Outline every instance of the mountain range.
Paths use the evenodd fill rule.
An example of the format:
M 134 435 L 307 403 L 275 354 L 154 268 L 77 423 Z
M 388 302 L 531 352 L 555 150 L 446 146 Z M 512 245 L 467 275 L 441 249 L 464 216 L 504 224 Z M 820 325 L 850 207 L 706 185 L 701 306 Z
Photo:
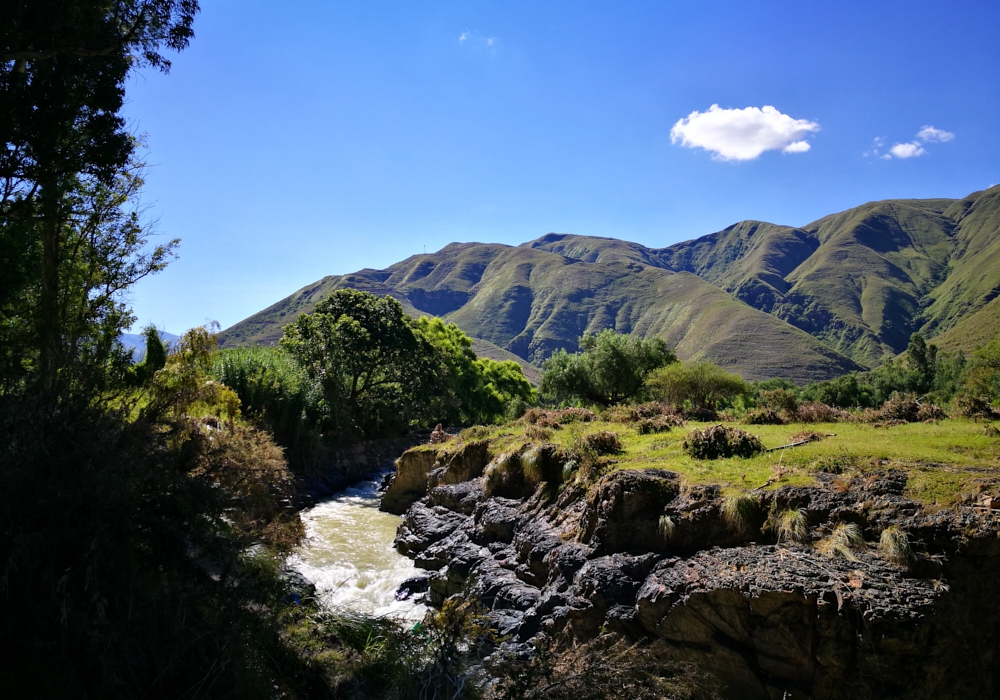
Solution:
M 412 256 L 383 270 L 365 269 L 351 274 L 325 277 L 221 333 L 223 345 L 276 343 L 284 326 L 335 289 L 348 287 L 395 296 L 411 315 L 436 315 L 455 323 L 476 340 L 478 354 L 520 361 L 530 372 L 556 349 L 576 350 L 579 336 L 604 329 L 665 338 L 683 360 L 708 360 L 751 379 L 782 377 L 803 383 L 875 366 L 905 350 L 912 333 L 919 332 L 946 350 L 969 350 L 995 337 L 1000 327 L 1000 192 L 1000 185 L 959 199 L 888 200 L 870 203 L 797 227 L 745 220 L 718 232 L 659 249 L 612 238 L 551 233 L 518 246 L 483 243 L 452 243 L 435 253 Z

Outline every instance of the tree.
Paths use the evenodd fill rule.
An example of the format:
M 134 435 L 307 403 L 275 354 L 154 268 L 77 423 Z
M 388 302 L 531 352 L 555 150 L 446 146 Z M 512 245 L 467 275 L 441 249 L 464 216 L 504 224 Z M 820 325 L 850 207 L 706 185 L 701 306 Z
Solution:
M 973 352 L 973 357 L 966 370 L 963 382 L 963 393 L 967 400 L 972 400 L 986 406 L 990 406 L 1000 400 L 1000 341 L 995 340 Z
M 581 352 L 570 354 L 563 350 L 554 353 L 543 365 L 542 391 L 560 401 L 577 400 L 605 406 L 614 405 L 637 398 L 642 391 L 647 376 L 651 371 L 677 361 L 676 356 L 659 337 L 644 339 L 616 333 L 608 329 L 595 336 L 587 334 L 580 339 Z
M 193 35 L 192 22 L 199 8 L 197 0 L 14 0 L 0 5 L 0 140 L 0 250 L 13 271 L 15 286 L 0 293 L 6 327 L 25 327 L 24 309 L 12 300 L 23 300 L 25 289 L 33 297 L 30 324 L 36 358 L 10 357 L 18 367 L 28 360 L 46 388 L 54 388 L 60 368 L 75 359 L 72 331 L 68 339 L 60 299 L 73 284 L 64 277 L 66 259 L 76 252 L 66 235 L 78 213 L 78 200 L 93 195 L 98 187 L 113 188 L 127 167 L 137 145 L 119 113 L 124 101 L 124 84 L 130 69 L 147 64 L 165 71 L 171 66 L 161 51 L 184 49 Z
M 827 405 L 846 409 L 862 407 L 872 407 L 876 406 L 875 390 L 871 385 L 860 382 L 857 373 L 850 373 L 835 379 L 818 383 L 814 388 L 811 398 Z
M 521 367 L 512 361 L 497 362 L 487 358 L 478 358 L 472 348 L 472 341 L 454 323 L 446 323 L 439 318 L 421 317 L 418 321 L 418 330 L 439 353 L 447 371 L 445 380 L 447 391 L 441 398 L 437 414 L 442 421 L 455 425 L 497 422 L 505 417 L 511 404 L 516 401 L 533 402 L 534 390 L 523 374 Z
M 927 343 L 919 333 L 913 333 L 905 353 L 908 367 L 916 375 L 913 379 L 913 391 L 917 393 L 925 393 L 933 389 L 938 362 L 938 349 L 936 345 Z
M 537 403 L 537 393 L 525 376 L 520 365 L 513 361 L 497 361 L 484 357 L 477 360 L 482 375 L 484 399 L 480 405 L 478 423 L 498 422 L 512 414 L 517 405 L 526 406 Z
M 738 375 L 727 372 L 714 364 L 701 362 L 702 363 L 677 363 L 660 368 L 651 373 L 647 381 L 652 392 L 662 401 L 681 407 L 688 402 L 696 409 L 714 409 L 719 402 L 747 392 L 749 388 L 745 381 Z
M 302 314 L 285 329 L 280 345 L 302 365 L 310 376 L 319 382 L 337 428 L 349 434 L 373 437 L 405 429 L 411 422 L 426 420 L 429 410 L 442 395 L 447 368 L 435 348 L 418 330 L 416 322 L 406 316 L 400 303 L 392 297 L 378 297 L 370 293 L 351 289 L 343 289 L 334 292 L 317 304 L 312 313 Z

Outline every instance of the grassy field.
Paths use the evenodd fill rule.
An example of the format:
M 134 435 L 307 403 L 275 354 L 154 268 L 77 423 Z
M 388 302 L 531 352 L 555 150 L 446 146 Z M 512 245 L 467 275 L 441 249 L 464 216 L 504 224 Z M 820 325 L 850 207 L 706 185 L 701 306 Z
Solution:
M 723 422 L 757 435 L 768 449 L 792 443 L 794 435 L 805 432 L 816 432 L 825 437 L 809 444 L 752 457 L 711 460 L 694 459 L 685 452 L 681 444 L 691 430 L 716 424 L 692 422 L 666 433 L 639 435 L 636 424 L 600 421 L 568 423 L 559 429 L 545 429 L 540 438 L 537 429 L 517 422 L 490 429 L 488 436 L 497 452 L 539 439 L 571 449 L 585 435 L 606 429 L 617 433 L 624 451 L 601 458 L 604 470 L 657 467 L 677 471 L 690 483 L 714 483 L 734 492 L 758 488 L 774 480 L 768 488 L 814 484 L 818 473 L 835 473 L 845 480 L 876 470 L 895 468 L 910 473 L 906 495 L 933 508 L 952 507 L 962 496 L 975 494 L 981 485 L 1000 481 L 1000 438 L 986 436 L 984 424 L 962 419 L 949 419 L 934 423 L 912 423 L 883 429 L 860 423 L 796 424 L 773 426 L 749 426 L 734 422 Z M 486 438 L 485 429 L 475 429 Z

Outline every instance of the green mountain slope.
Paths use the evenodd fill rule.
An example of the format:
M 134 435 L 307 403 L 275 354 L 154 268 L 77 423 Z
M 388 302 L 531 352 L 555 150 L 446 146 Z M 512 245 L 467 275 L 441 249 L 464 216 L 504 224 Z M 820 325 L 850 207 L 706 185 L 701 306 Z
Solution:
M 787 323 L 754 309 L 697 276 L 641 264 L 621 255 L 609 262 L 586 262 L 537 248 L 482 244 L 452 244 L 436 253 L 411 257 L 382 271 L 364 270 L 350 275 L 324 278 L 222 333 L 223 344 L 274 343 L 280 336 L 282 327 L 336 288 L 353 287 L 398 298 L 410 314 L 429 313 L 456 323 L 470 335 L 538 365 L 556 349 L 576 350 L 578 336 L 606 328 L 664 337 L 684 359 L 706 359 L 753 379 L 781 376 L 800 382 L 834 376 L 858 367 L 853 362 Z
M 707 359 L 750 378 L 781 376 L 800 381 L 829 377 L 862 365 L 872 366 L 904 350 L 913 331 L 940 338 L 942 347 L 971 349 L 981 339 L 994 337 L 1000 310 L 994 300 L 1000 295 L 1000 186 L 957 200 L 893 200 L 868 203 L 798 228 L 748 220 L 700 238 L 657 250 L 618 239 L 552 233 L 516 247 L 496 244 L 454 243 L 433 254 L 413 256 L 388 268 L 324 278 L 222 333 L 225 344 L 274 343 L 284 325 L 336 288 L 351 287 L 396 296 L 411 315 L 432 314 L 453 321 L 497 357 L 507 352 L 536 365 L 558 348 L 575 349 L 578 336 L 606 328 L 668 339 L 683 359 Z
M 797 228 L 752 221 L 740 222 L 720 232 L 658 250 L 611 239 L 551 234 L 525 245 L 585 260 L 630 260 L 671 270 L 691 272 L 718 286 L 757 309 L 779 317 L 865 365 L 872 366 L 904 350 L 912 333 L 919 331 L 929 338 L 943 332 L 991 302 L 1000 292 L 1000 186 L 957 200 L 894 200 L 869 203 Z
M 997 297 L 976 312 L 964 318 L 947 330 L 933 339 L 940 349 L 951 352 L 962 350 L 967 356 L 974 350 L 994 340 L 1000 340 L 1000 297 Z

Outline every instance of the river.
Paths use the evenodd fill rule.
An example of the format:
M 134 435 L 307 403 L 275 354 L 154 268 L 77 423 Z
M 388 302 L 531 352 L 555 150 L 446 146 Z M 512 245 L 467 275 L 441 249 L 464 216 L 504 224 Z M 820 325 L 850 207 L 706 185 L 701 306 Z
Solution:
M 380 616 L 389 616 L 415 620 L 422 619 L 428 607 L 410 600 L 396 601 L 395 592 L 401 583 L 410 577 L 426 575 L 424 571 L 416 568 L 411 560 L 399 554 L 391 545 L 402 517 L 379 511 L 378 481 L 366 481 L 357 484 L 301 513 L 306 535 L 304 542 L 289 559 L 289 564 L 315 584 L 321 605 L 333 609 L 344 609 Z

